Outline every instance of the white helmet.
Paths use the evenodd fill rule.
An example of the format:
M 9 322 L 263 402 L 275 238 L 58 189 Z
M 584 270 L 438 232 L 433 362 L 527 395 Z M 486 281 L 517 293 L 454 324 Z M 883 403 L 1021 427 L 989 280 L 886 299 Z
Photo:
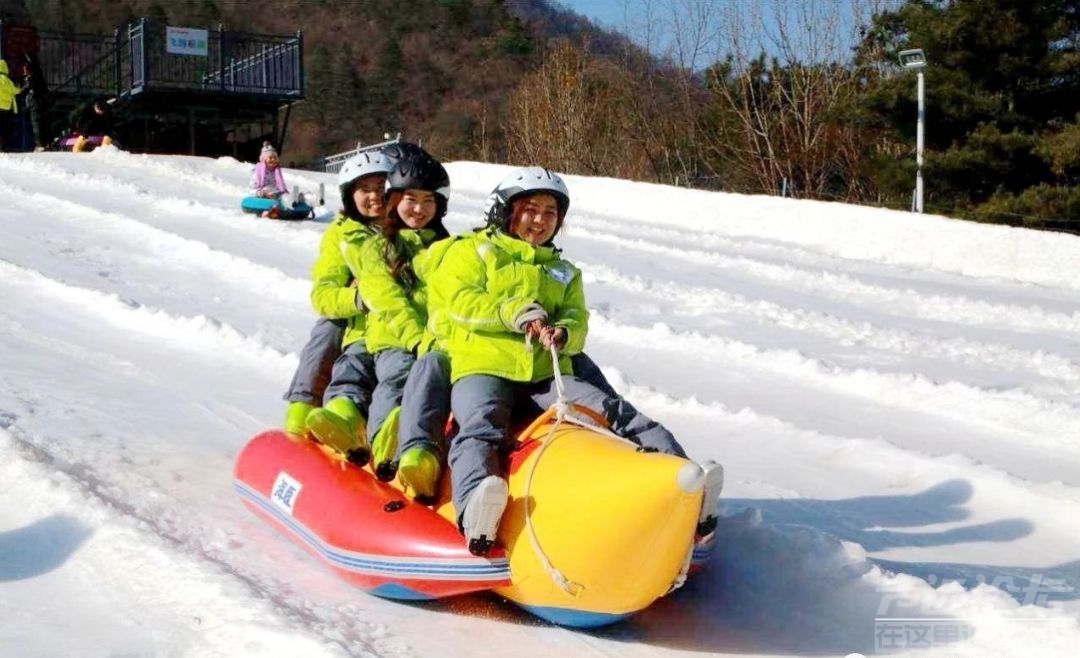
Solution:
M 366 176 L 380 174 L 385 176 L 393 169 L 394 161 L 381 151 L 376 150 L 362 152 L 346 161 L 338 173 L 338 185 L 341 195 L 343 210 L 346 215 L 355 219 L 360 219 L 353 196 L 355 183 Z
M 363 151 L 346 161 L 339 171 L 337 180 L 339 188 L 349 186 L 357 180 L 366 176 L 376 174 L 388 174 L 393 166 L 393 161 L 379 150 Z
M 485 211 L 488 225 L 509 231 L 510 207 L 514 200 L 520 197 L 538 193 L 550 194 L 556 199 L 559 221 L 556 231 L 560 228 L 569 206 L 570 201 L 569 192 L 563 179 L 556 173 L 537 166 L 519 168 L 513 171 L 494 189 L 486 200 Z

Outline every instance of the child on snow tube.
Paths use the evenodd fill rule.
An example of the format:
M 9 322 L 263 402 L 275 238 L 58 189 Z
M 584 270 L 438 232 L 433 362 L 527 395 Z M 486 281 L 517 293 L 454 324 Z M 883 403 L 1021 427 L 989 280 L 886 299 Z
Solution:
M 307 205 L 304 195 L 296 189 L 290 194 L 284 180 L 278 153 L 270 142 L 264 142 L 260 154 L 260 158 L 253 172 L 250 184 L 253 197 L 277 200 L 278 204 L 262 214 L 267 217 L 272 217 L 281 212 L 279 208 L 295 208 L 302 205 Z

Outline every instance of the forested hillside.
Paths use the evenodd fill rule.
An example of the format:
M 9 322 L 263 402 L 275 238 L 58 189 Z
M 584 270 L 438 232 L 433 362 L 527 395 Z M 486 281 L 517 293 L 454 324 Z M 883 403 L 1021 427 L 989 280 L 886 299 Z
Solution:
M 4 13 L 19 20 L 19 14 L 38 28 L 90 33 L 108 33 L 131 18 L 144 16 L 170 25 L 215 29 L 220 25 L 233 30 L 288 34 L 302 29 L 305 41 L 306 102 L 298 105 L 290 126 L 287 160 L 301 162 L 318 155 L 350 148 L 358 141 L 377 141 L 384 132 L 403 132 L 408 138 L 421 140 L 446 158 L 505 159 L 505 135 L 501 120 L 507 99 L 524 74 L 536 68 L 542 60 L 549 34 L 577 38 L 586 32 L 595 36 L 586 38 L 613 50 L 629 43 L 624 39 L 602 32 L 577 15 L 551 8 L 544 0 L 436 0 L 364 0 L 360 2 L 335 2 L 328 0 L 286 0 L 258 3 L 242 0 L 180 0 L 173 2 L 138 0 L 27 0 L 5 3 Z
M 549 0 L 380 0 L 353 2 L 302 0 L 254 3 L 243 0 L 4 0 L 4 14 L 22 14 L 38 27 L 100 33 L 138 15 L 181 26 L 305 34 L 306 99 L 293 114 L 285 159 L 300 163 L 399 131 L 446 158 L 541 164 L 568 173 L 607 176 L 745 193 L 783 195 L 901 208 L 911 208 L 915 166 L 915 75 L 899 66 L 897 52 L 914 46 L 926 52 L 926 211 L 976 220 L 1080 231 L 1080 75 L 1080 0 L 842 0 L 824 3 L 783 0 L 744 2 L 626 0 L 630 38 L 602 30 Z

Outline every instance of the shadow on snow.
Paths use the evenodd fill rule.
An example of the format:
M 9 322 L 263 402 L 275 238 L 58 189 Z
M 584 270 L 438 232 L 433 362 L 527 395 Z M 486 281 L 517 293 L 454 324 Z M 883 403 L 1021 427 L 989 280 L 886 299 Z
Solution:
M 1010 542 L 1031 534 L 1034 525 L 1024 519 L 1006 519 L 931 532 L 883 530 L 874 528 L 914 528 L 961 522 L 971 514 L 962 507 L 974 492 L 970 482 L 952 479 L 914 495 L 870 496 L 841 500 L 725 499 L 723 503 L 726 514 L 718 529 L 719 544 L 707 568 L 680 590 L 622 624 L 591 632 L 599 637 L 701 652 L 746 653 L 774 652 L 801 655 L 842 655 L 853 652 L 876 653 L 876 619 L 891 617 L 949 619 L 933 608 L 936 586 L 955 580 L 968 589 L 985 583 L 1003 589 L 1020 603 L 1044 604 L 1077 598 L 1080 585 L 1080 561 L 1048 568 L 896 562 L 868 558 L 864 552 L 904 546 L 926 547 L 971 542 Z M 1032 598 L 1029 583 L 1042 584 L 1040 598 Z M 876 565 L 886 571 L 905 575 L 872 574 Z
M 62 515 L 51 515 L 24 527 L 0 533 L 0 578 L 0 582 L 14 581 L 36 577 L 54 570 L 62 565 L 92 533 L 91 529 L 74 518 Z

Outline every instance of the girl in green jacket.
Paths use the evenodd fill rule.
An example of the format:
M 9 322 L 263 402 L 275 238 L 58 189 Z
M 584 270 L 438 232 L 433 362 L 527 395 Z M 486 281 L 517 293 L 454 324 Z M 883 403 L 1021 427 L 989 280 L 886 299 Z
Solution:
M 501 457 L 509 441 L 510 418 L 517 403 L 531 404 L 538 412 L 557 400 L 550 349 L 556 346 L 567 400 L 594 410 L 611 424 L 613 431 L 649 449 L 685 457 L 683 449 L 665 428 L 643 415 L 622 398 L 574 376 L 569 356 L 582 353 L 588 321 L 580 270 L 561 256 L 553 242 L 569 207 L 569 192 L 560 176 L 537 166 L 515 170 L 497 187 L 490 200 L 487 229 L 450 245 L 430 281 L 431 325 L 449 330 L 439 339 L 449 356 L 452 382 L 451 409 L 460 429 L 451 443 L 448 455 L 457 520 L 471 552 L 484 555 L 492 547 L 508 494 Z
M 449 179 L 442 165 L 425 152 L 405 156 L 395 164 L 386 179 L 383 211 L 378 233 L 363 240 L 350 240 L 343 243 L 343 258 L 357 283 L 358 299 L 367 310 L 362 334 L 350 328 L 345 335 L 345 351 L 334 364 L 324 408 L 312 411 L 307 418 L 308 429 L 318 440 L 339 450 L 360 466 L 371 456 L 368 436 L 375 436 L 393 409 L 400 404 L 402 387 L 417 354 L 426 348 L 426 293 L 414 267 L 414 260 L 432 242 L 447 235 L 441 221 L 447 207 Z
M 343 208 L 327 227 L 320 242 L 319 253 L 311 271 L 313 281 L 310 296 L 312 306 L 319 317 L 313 328 L 308 342 L 301 351 L 297 370 L 283 398 L 288 401 L 283 429 L 291 437 L 299 439 L 307 435 L 307 416 L 322 403 L 325 390 L 331 380 L 333 363 L 341 354 L 347 330 L 350 344 L 362 337 L 365 324 L 364 310 L 352 274 L 344 260 L 342 244 L 361 243 L 378 231 L 378 223 L 383 213 L 385 180 L 394 163 L 406 155 L 424 152 L 418 145 L 399 141 L 376 151 L 362 152 L 346 161 L 339 171 L 337 180 Z
M 342 245 L 348 242 L 360 242 L 375 234 L 377 223 L 383 212 L 383 193 L 386 177 L 393 165 L 391 157 L 380 151 L 362 152 L 345 162 L 338 174 L 338 186 L 341 194 L 342 210 L 327 227 L 320 242 L 319 254 L 312 268 L 311 304 L 319 317 L 312 330 L 309 341 L 301 351 L 297 369 L 284 397 L 288 402 L 285 417 L 284 430 L 290 437 L 301 438 L 307 433 L 307 415 L 322 403 L 323 394 L 331 378 L 331 368 L 341 353 L 344 335 L 349 324 L 362 331 L 364 323 L 363 308 L 352 276 L 342 254 Z

